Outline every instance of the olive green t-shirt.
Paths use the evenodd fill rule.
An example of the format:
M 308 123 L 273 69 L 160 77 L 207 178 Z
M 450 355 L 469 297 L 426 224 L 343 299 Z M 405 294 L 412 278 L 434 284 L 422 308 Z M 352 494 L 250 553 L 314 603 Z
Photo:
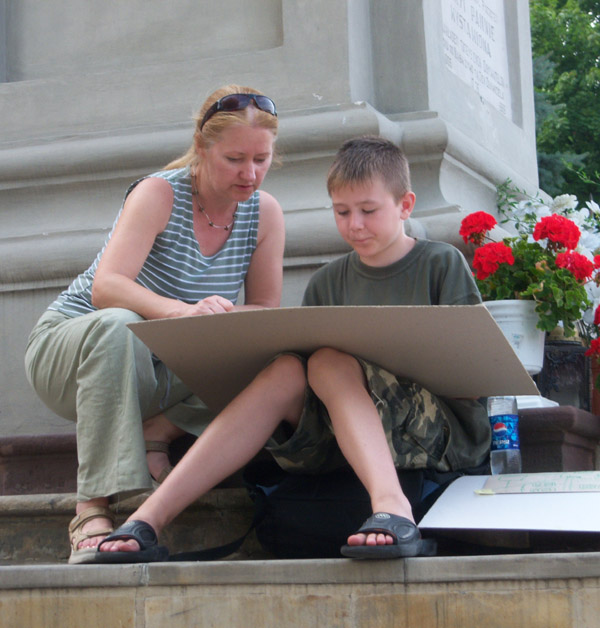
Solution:
M 481 297 L 468 265 L 461 252 L 450 244 L 426 240 L 417 240 L 414 247 L 407 255 L 391 265 L 383 267 L 371 267 L 361 262 L 357 253 L 353 251 L 319 269 L 311 278 L 304 294 L 303 305 L 313 306 L 324 305 L 468 305 L 481 303 Z
M 415 246 L 405 257 L 386 267 L 370 267 L 361 262 L 358 255 L 353 251 L 319 269 L 310 279 L 303 298 L 303 306 L 374 305 L 472 305 L 481 303 L 481 297 L 468 265 L 461 252 L 450 244 L 418 239 Z M 450 433 L 446 455 L 454 470 L 477 466 L 484 462 L 489 450 L 491 435 L 486 410 L 480 402 L 475 400 L 439 398 L 442 403 L 450 426 Z

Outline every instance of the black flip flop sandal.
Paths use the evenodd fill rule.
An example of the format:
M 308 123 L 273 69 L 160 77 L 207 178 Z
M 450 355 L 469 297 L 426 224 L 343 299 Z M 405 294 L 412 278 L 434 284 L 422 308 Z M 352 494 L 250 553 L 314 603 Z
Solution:
M 167 547 L 158 545 L 158 540 L 154 530 L 147 522 L 136 520 L 126 522 L 99 543 L 97 551 L 90 562 L 103 564 L 110 563 L 136 563 L 159 562 L 167 561 L 169 554 Z M 140 551 L 99 551 L 104 543 L 116 540 L 135 540 L 140 546 Z
M 408 519 L 400 516 L 387 513 L 378 512 L 370 516 L 355 534 L 362 534 L 381 533 L 391 536 L 394 540 L 393 544 L 385 545 L 361 545 L 357 546 L 343 545 L 340 551 L 344 556 L 357 559 L 383 559 L 422 556 L 434 556 L 438 547 L 433 539 L 422 539 L 419 531 L 416 525 Z

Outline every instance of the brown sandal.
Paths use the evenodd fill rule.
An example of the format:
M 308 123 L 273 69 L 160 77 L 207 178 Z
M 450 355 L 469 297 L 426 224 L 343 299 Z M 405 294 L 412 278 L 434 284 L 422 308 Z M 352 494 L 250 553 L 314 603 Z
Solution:
M 72 519 L 69 525 L 69 539 L 71 546 L 71 553 L 68 562 L 70 564 L 79 564 L 89 562 L 93 562 L 93 557 L 97 551 L 97 547 L 91 547 L 79 548 L 79 544 L 84 540 L 98 536 L 105 536 L 111 534 L 114 530 L 115 516 L 107 507 L 91 507 L 86 509 Z M 84 532 L 81 529 L 86 522 L 99 518 L 105 518 L 111 521 L 111 526 Z
M 169 454 L 169 444 L 165 442 L 161 441 L 145 441 L 146 452 L 158 452 L 167 454 L 167 457 Z M 173 469 L 173 467 L 170 463 L 163 468 L 157 478 L 152 477 L 153 481 L 158 485 L 162 484 L 166 478 Z

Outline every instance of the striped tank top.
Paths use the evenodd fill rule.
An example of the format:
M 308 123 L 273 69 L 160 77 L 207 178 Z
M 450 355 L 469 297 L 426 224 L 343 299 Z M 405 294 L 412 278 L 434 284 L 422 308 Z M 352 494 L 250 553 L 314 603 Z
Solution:
M 164 231 L 157 235 L 151 250 L 135 281 L 153 292 L 162 296 L 192 303 L 215 294 L 222 296 L 236 303 L 248 269 L 252 254 L 256 247 L 259 219 L 259 194 L 257 190 L 247 201 L 238 203 L 235 222 L 229 238 L 221 249 L 213 256 L 203 256 L 193 232 L 193 209 L 191 183 L 189 167 L 179 169 L 159 172 L 148 176 L 165 178 L 172 186 L 174 197 L 171 215 Z M 78 276 L 66 290 L 61 293 L 48 309 L 59 311 L 69 317 L 76 317 L 96 310 L 91 301 L 91 289 L 97 266 L 105 249 L 106 243 L 90 267 Z M 122 206 L 107 239 L 108 243 L 122 210 Z M 125 199 L 133 189 L 143 178 L 131 185 L 126 194 Z

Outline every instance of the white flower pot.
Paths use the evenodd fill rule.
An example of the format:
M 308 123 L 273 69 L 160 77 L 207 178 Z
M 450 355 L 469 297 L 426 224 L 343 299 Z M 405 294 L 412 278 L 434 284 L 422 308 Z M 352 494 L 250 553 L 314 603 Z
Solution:
M 538 317 L 535 311 L 535 302 L 531 300 L 502 300 L 484 302 L 484 304 L 500 328 L 530 375 L 534 375 L 540 372 L 543 366 L 545 339 L 545 332 L 537 328 Z

